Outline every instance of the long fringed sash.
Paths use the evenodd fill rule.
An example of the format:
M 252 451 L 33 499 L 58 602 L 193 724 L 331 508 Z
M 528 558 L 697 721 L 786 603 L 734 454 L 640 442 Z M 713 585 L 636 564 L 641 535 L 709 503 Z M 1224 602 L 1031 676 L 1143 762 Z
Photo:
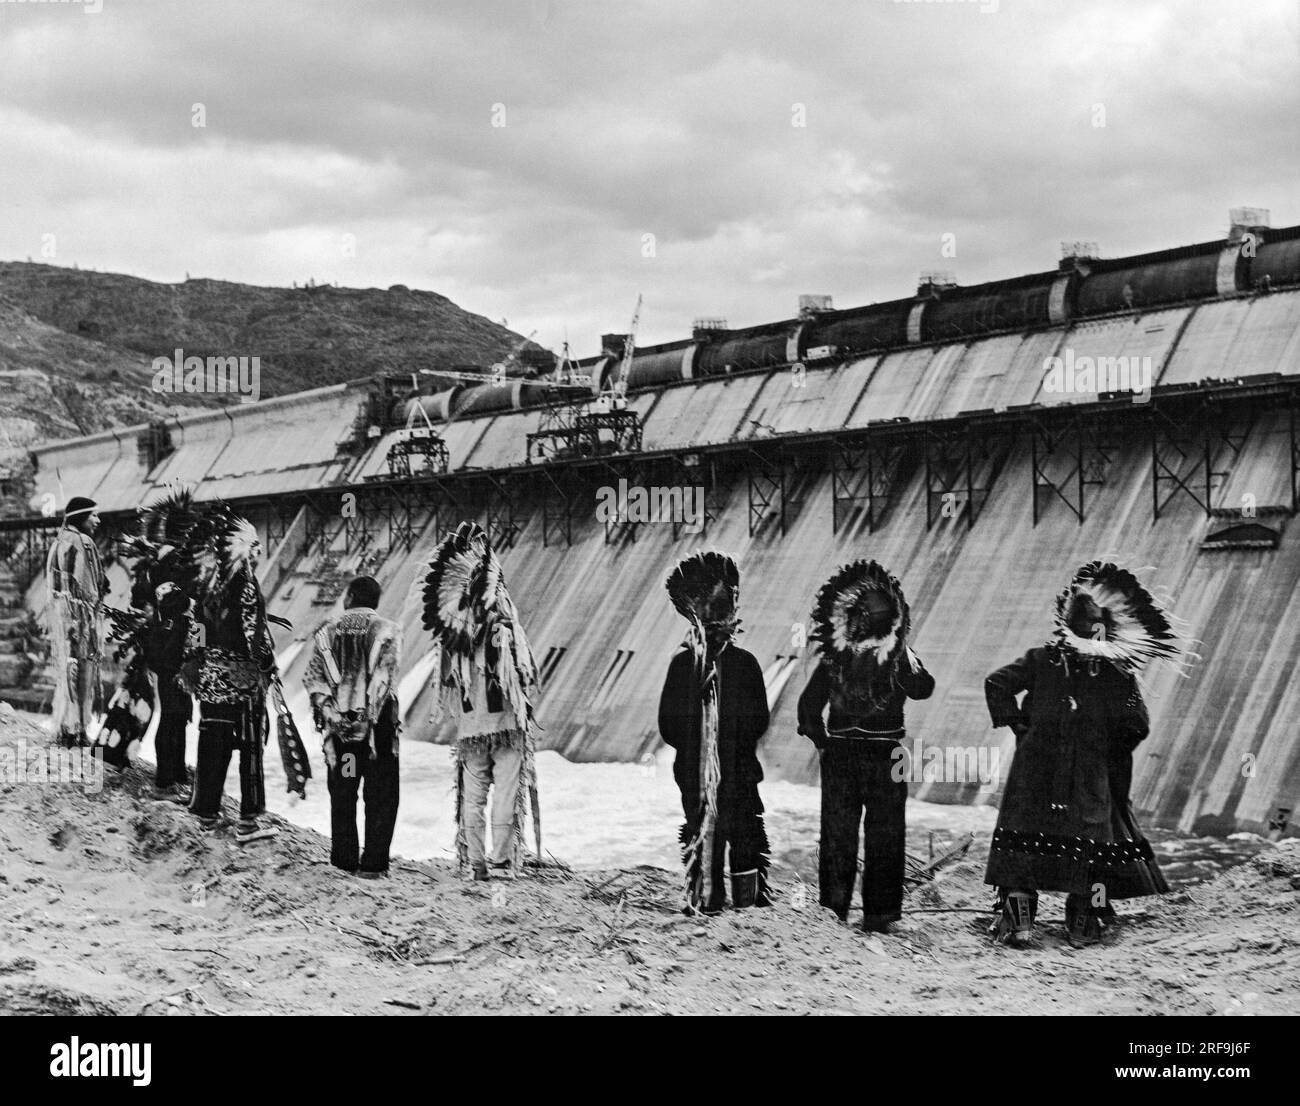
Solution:
M 118 768 L 125 768 L 135 747 L 143 741 L 157 708 L 158 695 L 156 677 L 146 666 L 143 657 L 137 654 L 130 662 L 108 705 L 104 720 L 95 741 L 106 763 Z
M 276 730 L 288 793 L 296 793 L 302 798 L 306 799 L 306 783 L 312 776 L 310 763 L 305 746 L 292 714 L 288 707 L 281 680 L 277 674 L 270 687 L 272 705 L 276 715 Z
M 696 684 L 700 689 L 701 713 L 699 778 L 700 782 L 699 823 L 693 835 L 688 824 L 683 831 L 683 858 L 688 909 L 695 911 L 706 909 L 714 901 L 718 890 L 715 885 L 713 858 L 717 835 L 718 795 L 721 773 L 718 747 L 720 684 L 720 669 L 708 659 L 705 637 L 698 624 L 693 624 L 687 641 L 694 653 Z

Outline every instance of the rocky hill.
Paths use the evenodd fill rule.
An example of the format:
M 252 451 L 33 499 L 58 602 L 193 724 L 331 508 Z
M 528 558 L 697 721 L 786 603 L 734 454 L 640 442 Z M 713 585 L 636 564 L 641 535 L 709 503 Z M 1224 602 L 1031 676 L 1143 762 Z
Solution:
M 40 440 L 91 434 L 113 426 L 135 424 L 169 412 L 177 405 L 201 401 L 202 397 L 156 395 L 151 389 L 150 361 L 138 354 L 71 334 L 38 319 L 15 304 L 0 298 L 0 450 L 24 448 Z
M 183 349 L 186 356 L 259 356 L 261 366 L 261 395 L 269 397 L 373 375 L 496 363 L 522 340 L 503 326 L 461 309 L 442 295 L 396 286 L 386 290 L 332 287 L 267 288 L 206 279 L 164 284 L 128 276 L 25 262 L 0 262 L 0 421 L 10 438 L 0 434 L 0 447 L 25 444 L 32 437 L 67 437 L 141 420 L 180 404 L 214 402 L 206 397 L 156 396 L 150 389 L 152 359 Z

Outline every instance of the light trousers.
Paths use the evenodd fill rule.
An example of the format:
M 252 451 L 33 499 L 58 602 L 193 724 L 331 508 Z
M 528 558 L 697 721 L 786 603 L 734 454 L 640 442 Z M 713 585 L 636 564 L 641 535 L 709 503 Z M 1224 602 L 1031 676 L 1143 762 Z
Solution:
M 464 793 L 461 815 L 469 862 L 473 866 L 485 862 L 501 865 L 511 861 L 516 828 L 515 823 L 516 804 L 523 762 L 522 752 L 516 748 L 502 747 L 493 750 L 475 749 L 468 750 L 463 759 L 463 779 Z M 485 834 L 489 788 L 493 791 L 491 798 L 491 852 L 486 853 Z

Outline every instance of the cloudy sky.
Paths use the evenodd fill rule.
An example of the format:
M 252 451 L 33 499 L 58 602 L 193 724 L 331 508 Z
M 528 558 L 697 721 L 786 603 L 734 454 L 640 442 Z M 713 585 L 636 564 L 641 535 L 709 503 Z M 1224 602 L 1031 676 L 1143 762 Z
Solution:
M 920 271 L 948 270 L 966 284 L 1055 267 L 1062 239 L 1098 241 L 1104 257 L 1220 237 L 1231 205 L 1270 207 L 1274 226 L 1300 223 L 1300 29 L 1296 0 L 957 0 L 948 2 L 736 0 L 475 0 L 168 3 L 163 0 L 94 0 L 88 5 L 0 1 L 0 258 L 48 260 L 172 281 L 198 275 L 267 285 L 306 280 L 429 288 L 555 348 L 568 336 L 577 355 L 595 352 L 600 331 L 625 329 L 638 293 L 644 295 L 641 342 L 685 337 L 694 316 L 723 316 L 735 327 L 793 315 L 799 293 L 831 293 L 840 307 L 909 295 Z

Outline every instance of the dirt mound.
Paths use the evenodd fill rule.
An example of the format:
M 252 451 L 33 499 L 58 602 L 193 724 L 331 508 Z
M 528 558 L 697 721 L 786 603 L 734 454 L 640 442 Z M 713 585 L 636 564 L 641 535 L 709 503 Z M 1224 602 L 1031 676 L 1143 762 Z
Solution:
M 185 809 L 152 799 L 147 772 L 133 768 L 97 790 L 73 783 L 0 782 L 0 1009 L 8 1013 L 99 1012 L 201 1015 L 240 1013 L 1073 1013 L 1300 1013 L 1300 895 L 1292 886 L 1300 841 L 1288 841 L 1211 882 L 1155 900 L 1121 904 L 1123 922 L 1102 948 L 1074 951 L 1063 940 L 1059 897 L 1045 897 L 1040 947 L 1022 953 L 990 947 L 985 935 L 990 897 L 982 883 L 983 843 L 912 895 L 896 933 L 878 938 L 841 925 L 816 904 L 815 875 L 804 866 L 777 866 L 778 905 L 702 921 L 679 913 L 679 873 L 648 867 L 579 875 L 561 868 L 537 869 L 518 881 L 465 882 L 447 864 L 397 861 L 388 880 L 361 881 L 330 868 L 327 844 L 317 833 L 277 820 L 278 837 L 241 848 L 226 829 L 205 834 Z M 41 738 L 29 721 L 0 718 L 0 748 Z

